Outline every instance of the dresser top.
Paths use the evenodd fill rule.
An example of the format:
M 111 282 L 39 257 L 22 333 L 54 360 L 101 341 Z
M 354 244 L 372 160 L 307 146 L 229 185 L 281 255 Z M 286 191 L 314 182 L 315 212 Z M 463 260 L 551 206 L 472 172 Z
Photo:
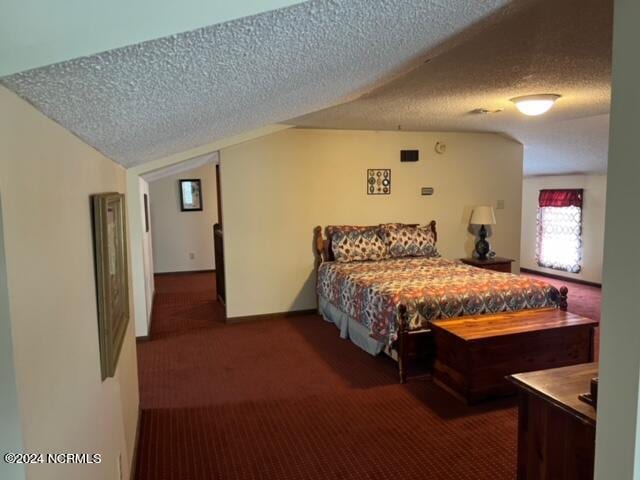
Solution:
M 578 395 L 590 392 L 590 380 L 598 375 L 598 363 L 588 363 L 573 366 L 510 375 L 508 379 L 521 389 L 546 400 L 584 422 L 596 426 L 596 408 L 580 400 Z

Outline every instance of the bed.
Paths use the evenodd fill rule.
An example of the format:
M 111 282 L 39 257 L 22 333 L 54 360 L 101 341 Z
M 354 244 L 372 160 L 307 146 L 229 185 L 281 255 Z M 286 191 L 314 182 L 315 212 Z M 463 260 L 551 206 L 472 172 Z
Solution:
M 384 351 L 398 361 L 400 381 L 406 383 L 408 359 L 418 354 L 417 349 L 429 349 L 429 321 L 531 309 L 567 308 L 567 288 L 558 289 L 547 283 L 527 277 L 482 269 L 440 257 L 435 246 L 437 239 L 436 224 L 433 220 L 426 228 L 415 225 L 391 224 L 370 227 L 330 226 L 324 232 L 320 226 L 315 229 L 318 307 L 320 314 L 339 328 L 341 337 L 346 338 L 374 356 Z M 415 249 L 408 255 L 393 255 L 388 252 L 399 252 L 386 238 L 375 238 L 386 228 L 404 228 L 411 233 L 422 228 L 421 235 L 428 235 L 417 253 L 427 252 L 429 255 L 417 255 Z M 336 241 L 350 238 L 352 242 L 346 251 L 353 254 L 355 244 L 359 250 L 353 259 L 336 258 Z M 371 229 L 365 248 L 374 254 L 361 253 L 363 240 L 358 234 Z M 433 243 L 425 250 L 425 242 Z

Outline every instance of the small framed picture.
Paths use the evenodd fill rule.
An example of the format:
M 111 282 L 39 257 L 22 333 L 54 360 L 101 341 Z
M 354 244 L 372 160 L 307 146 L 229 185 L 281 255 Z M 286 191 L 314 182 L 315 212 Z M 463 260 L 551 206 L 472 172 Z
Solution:
M 201 185 L 201 179 L 182 179 L 179 181 L 180 185 L 181 211 L 202 211 L 203 209 Z
M 390 195 L 391 191 L 391 169 L 367 169 L 367 195 Z

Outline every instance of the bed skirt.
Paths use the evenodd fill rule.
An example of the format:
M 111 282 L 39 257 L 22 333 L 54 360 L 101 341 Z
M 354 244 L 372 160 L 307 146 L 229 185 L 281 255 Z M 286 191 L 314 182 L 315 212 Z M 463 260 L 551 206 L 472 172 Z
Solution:
M 375 356 L 385 350 L 386 344 L 370 337 L 369 330 L 364 326 L 337 308 L 323 296 L 318 296 L 318 303 L 319 312 L 325 320 L 334 324 L 340 331 L 340 338 L 347 339 L 368 353 Z

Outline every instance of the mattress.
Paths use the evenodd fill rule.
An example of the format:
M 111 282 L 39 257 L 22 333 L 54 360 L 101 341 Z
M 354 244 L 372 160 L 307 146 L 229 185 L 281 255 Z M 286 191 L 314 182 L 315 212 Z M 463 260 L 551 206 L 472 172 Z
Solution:
M 398 332 L 397 311 L 399 305 L 404 304 L 409 315 L 409 330 L 426 329 L 430 320 L 453 318 L 465 315 L 474 315 L 542 308 L 558 306 L 560 295 L 558 290 L 550 284 L 533 278 L 481 269 L 453 260 L 438 258 L 415 257 L 407 258 L 345 263 L 327 262 L 320 265 L 318 273 L 317 294 L 337 309 L 367 329 L 371 338 L 389 345 L 395 341 Z

